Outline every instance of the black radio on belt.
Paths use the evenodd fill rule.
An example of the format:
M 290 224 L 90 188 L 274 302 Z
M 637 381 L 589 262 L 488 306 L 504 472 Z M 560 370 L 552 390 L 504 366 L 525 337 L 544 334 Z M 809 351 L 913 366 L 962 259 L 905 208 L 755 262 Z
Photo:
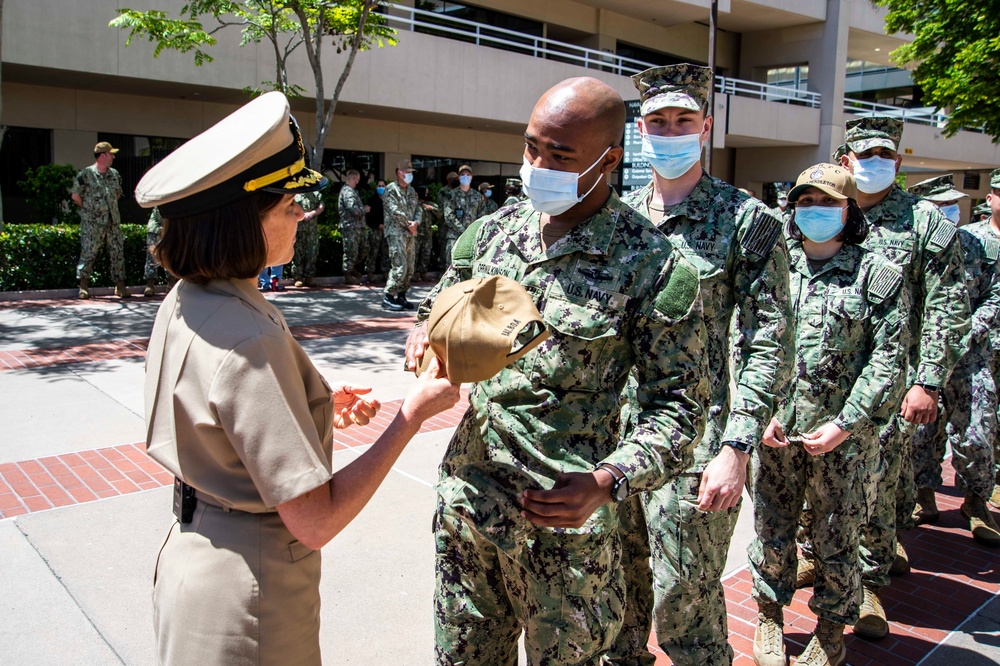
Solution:
M 173 513 L 181 523 L 188 523 L 192 522 L 193 516 L 197 501 L 194 488 L 175 477 L 173 500 Z

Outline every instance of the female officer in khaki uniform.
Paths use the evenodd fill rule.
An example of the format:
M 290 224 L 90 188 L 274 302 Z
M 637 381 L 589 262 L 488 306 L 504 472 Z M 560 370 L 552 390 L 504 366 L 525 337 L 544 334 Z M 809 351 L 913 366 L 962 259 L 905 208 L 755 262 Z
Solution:
M 262 266 L 287 263 L 293 252 L 297 224 L 304 214 L 292 196 L 324 187 L 327 179 L 304 167 L 302 143 L 283 94 L 273 92 L 256 99 L 171 154 L 146 174 L 135 190 L 138 202 L 145 207 L 158 206 L 165 220 L 162 238 L 155 250 L 161 264 L 180 280 L 159 308 L 147 355 L 145 395 L 148 453 L 176 476 L 175 521 L 161 550 L 154 577 L 154 621 L 160 663 L 210 665 L 319 664 L 320 555 L 318 551 L 359 513 L 424 420 L 458 402 L 458 389 L 433 368 L 407 396 L 397 417 L 368 452 L 334 476 L 331 463 L 333 428 L 367 423 L 380 405 L 363 397 L 370 389 L 330 388 L 291 335 L 282 314 L 257 292 L 255 280 Z

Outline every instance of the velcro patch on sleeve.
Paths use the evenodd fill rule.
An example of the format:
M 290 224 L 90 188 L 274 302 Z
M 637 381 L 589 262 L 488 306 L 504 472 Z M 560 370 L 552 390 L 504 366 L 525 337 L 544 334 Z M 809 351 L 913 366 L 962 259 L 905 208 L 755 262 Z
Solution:
M 933 254 L 938 254 L 950 246 L 957 233 L 957 228 L 951 223 L 947 221 L 941 221 L 937 226 L 932 235 L 928 243 L 928 247 Z
M 471 267 L 474 255 L 476 237 L 479 230 L 486 218 L 481 218 L 468 226 L 462 234 L 455 242 L 452 252 L 452 264 L 457 268 L 466 268 Z
M 903 282 L 902 272 L 896 265 L 882 264 L 871 270 L 868 277 L 867 286 L 867 298 L 870 303 L 878 305 L 897 293 Z
M 984 253 L 987 260 L 991 262 L 996 262 L 1000 256 L 1000 242 L 994 237 L 990 236 L 983 239 Z
M 683 261 L 675 261 L 670 268 L 670 272 L 664 284 L 656 296 L 654 307 L 657 312 L 673 319 L 680 319 L 688 313 L 699 294 L 700 282 L 698 275 L 690 265 Z
M 760 208 L 756 213 L 750 228 L 745 235 L 742 242 L 742 248 L 747 252 L 762 258 L 770 253 L 781 233 L 782 225 L 781 221 L 765 210 Z

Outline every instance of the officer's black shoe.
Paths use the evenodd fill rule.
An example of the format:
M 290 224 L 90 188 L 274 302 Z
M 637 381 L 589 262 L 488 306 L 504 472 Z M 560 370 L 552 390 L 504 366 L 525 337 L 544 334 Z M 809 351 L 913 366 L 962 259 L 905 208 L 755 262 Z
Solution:
M 385 293 L 380 306 L 384 309 L 397 312 L 404 310 L 404 306 L 397 301 L 397 297 L 391 296 Z
M 414 310 L 416 305 L 407 300 L 405 292 L 404 293 L 398 294 L 396 298 L 397 302 L 402 305 L 405 310 Z

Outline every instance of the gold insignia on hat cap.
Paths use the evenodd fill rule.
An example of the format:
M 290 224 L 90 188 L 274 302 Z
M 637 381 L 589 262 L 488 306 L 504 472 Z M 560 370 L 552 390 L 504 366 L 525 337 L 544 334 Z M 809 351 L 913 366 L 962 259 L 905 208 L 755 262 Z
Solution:
M 855 178 L 849 171 L 838 165 L 822 163 L 810 167 L 803 171 L 796 180 L 796 184 L 788 193 L 788 201 L 793 204 L 804 191 L 811 187 L 817 188 L 837 200 L 852 199 L 857 200 L 858 194 Z
M 305 152 L 298 126 L 290 115 L 288 101 L 281 92 L 270 92 L 251 101 L 210 128 L 182 145 L 149 170 L 138 183 L 135 192 L 137 202 L 146 209 L 157 205 L 165 218 L 193 215 L 234 203 L 259 191 L 294 194 L 319 190 L 327 185 L 327 178 L 305 166 Z
M 119 148 L 113 148 L 109 142 L 100 142 L 95 145 L 93 152 L 96 154 L 105 153 L 111 153 L 113 154 L 119 152 Z
M 899 119 L 881 116 L 852 119 L 846 123 L 845 142 L 848 149 L 855 153 L 860 153 L 875 147 L 884 147 L 898 152 L 904 124 Z
M 713 80 L 712 70 L 708 67 L 686 63 L 682 64 L 651 68 L 632 76 L 633 83 L 640 93 L 640 114 L 645 115 L 666 107 L 677 107 L 697 111 L 707 107 Z
M 417 371 L 418 375 L 427 368 L 432 358 L 438 357 L 448 377 L 454 383 L 478 382 L 492 378 L 505 367 L 521 358 L 549 337 L 541 316 L 527 291 L 517 282 L 502 275 L 463 281 L 444 290 L 437 297 L 430 313 L 427 332 L 430 344 Z
M 925 180 L 907 188 L 907 191 L 926 200 L 934 202 L 946 202 L 953 201 L 969 196 L 955 188 L 953 174 L 947 174 Z

